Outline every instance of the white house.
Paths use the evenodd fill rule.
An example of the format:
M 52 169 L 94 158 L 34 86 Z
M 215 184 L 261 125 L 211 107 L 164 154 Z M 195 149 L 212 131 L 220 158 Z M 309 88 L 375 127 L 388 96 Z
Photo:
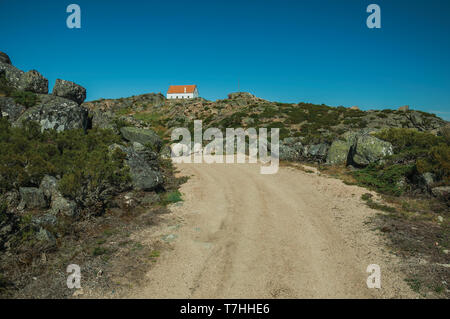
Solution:
M 196 85 L 171 85 L 168 90 L 167 93 L 167 99 L 188 99 L 197 98 L 199 97 L 198 90 Z

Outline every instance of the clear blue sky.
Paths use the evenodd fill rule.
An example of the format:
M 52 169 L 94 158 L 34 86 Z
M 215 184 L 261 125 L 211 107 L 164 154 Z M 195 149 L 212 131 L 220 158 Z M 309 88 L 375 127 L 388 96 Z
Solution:
M 101 98 L 115 98 L 151 92 L 165 93 L 169 84 L 198 84 L 201 96 L 213 100 L 226 97 L 229 92 L 237 91 L 238 78 L 242 89 L 265 99 L 286 102 L 307 102 L 349 106 L 357 105 L 364 109 L 392 108 L 407 104 L 413 108 L 432 112 L 450 120 L 450 1 L 446 0 L 341 0 L 275 0 L 209 0 L 205 1 L 79 0 L 38 1 L 34 0 L 0 0 L 0 50 L 9 54 L 14 64 L 23 70 L 36 69 L 49 79 L 51 88 L 56 78 L 74 81 L 86 87 L 89 100 Z M 78 30 L 66 28 L 66 7 L 71 3 L 80 4 L 82 12 L 82 28 Z M 368 15 L 366 8 L 372 2 L 381 6 L 382 29 L 368 29 L 365 22 Z

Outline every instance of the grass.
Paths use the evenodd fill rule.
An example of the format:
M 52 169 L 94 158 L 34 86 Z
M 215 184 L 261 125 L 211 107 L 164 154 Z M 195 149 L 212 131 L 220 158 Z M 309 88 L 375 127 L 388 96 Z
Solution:
M 160 257 L 160 251 L 156 250 L 155 250 L 151 252 L 149 256 L 151 258 L 156 258 Z
M 373 196 L 373 195 L 369 193 L 366 193 L 361 196 L 361 199 L 365 201 L 367 206 L 373 209 L 385 212 L 392 213 L 396 213 L 397 211 L 398 210 L 394 207 L 390 206 L 375 202 L 372 200 Z
M 171 204 L 179 202 L 183 200 L 182 198 L 182 194 L 177 190 L 174 191 L 170 192 L 166 194 L 164 203 L 165 202 L 167 204 Z
M 417 278 L 415 277 L 411 277 L 413 278 L 406 278 L 405 280 L 406 282 L 414 292 L 419 293 L 421 292 L 422 285 L 421 281 Z
M 106 248 L 99 246 L 98 246 L 93 249 L 92 254 L 94 256 L 99 256 L 104 255 L 109 253 L 109 250 Z

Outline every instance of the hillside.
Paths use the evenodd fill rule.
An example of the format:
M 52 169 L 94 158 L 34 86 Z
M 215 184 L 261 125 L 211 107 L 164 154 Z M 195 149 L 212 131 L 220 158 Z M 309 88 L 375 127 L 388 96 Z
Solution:
M 351 108 L 301 103 L 290 104 L 267 101 L 243 92 L 230 94 L 227 99 L 211 101 L 199 98 L 192 100 L 166 100 L 163 95 L 152 93 L 120 99 L 107 99 L 85 102 L 86 89 L 75 83 L 58 78 L 50 95 L 47 79 L 36 70 L 25 72 L 15 67 L 7 55 L 0 52 L 0 204 L 0 297 L 73 297 L 72 292 L 61 285 L 66 277 L 65 266 L 75 263 L 87 269 L 84 275 L 88 288 L 101 293 L 121 290 L 138 283 L 157 260 L 161 249 L 170 250 L 170 240 L 164 237 L 155 242 L 131 234 L 159 234 L 159 227 L 169 220 L 178 226 L 179 220 L 169 212 L 172 203 L 182 207 L 182 195 L 178 189 L 189 177 L 185 176 L 175 177 L 176 169 L 170 160 L 170 135 L 174 128 L 185 127 L 192 131 L 194 120 L 203 120 L 203 128 L 280 128 L 280 157 L 283 166 L 303 170 L 298 178 L 314 183 L 315 178 L 305 178 L 304 174 L 316 172 L 323 186 L 319 189 L 326 191 L 326 177 L 340 178 L 347 184 L 361 186 L 371 190 L 354 199 L 352 212 L 363 203 L 369 216 L 373 209 L 382 213 L 369 222 L 389 239 L 391 249 L 411 265 L 409 279 L 410 286 L 422 293 L 448 297 L 449 273 L 448 269 L 450 186 L 450 124 L 435 115 L 413 110 L 363 111 Z M 268 188 L 264 179 L 252 175 L 248 178 L 259 182 L 246 182 L 252 193 L 265 198 L 259 190 L 283 192 L 292 190 L 287 181 L 296 187 L 302 182 L 295 178 L 277 179 L 278 189 Z M 301 197 L 279 195 L 287 201 L 293 201 L 288 211 L 294 216 L 297 205 L 307 208 L 343 195 L 338 186 L 332 195 L 317 194 L 308 205 Z M 233 185 L 224 166 L 218 175 L 224 178 L 223 185 Z M 241 198 L 238 191 L 227 189 L 231 201 Z M 226 199 L 222 198 L 222 212 L 227 213 Z M 328 202 L 326 209 L 329 214 L 336 205 Z M 239 176 L 247 170 L 236 170 L 234 176 Z M 358 226 L 364 222 L 354 213 Z M 232 208 L 237 212 L 247 206 L 243 205 Z M 302 184 L 304 197 L 309 189 Z M 206 207 L 213 206 L 207 198 L 205 202 Z M 258 224 L 246 223 L 250 228 Z M 417 261 L 426 259 L 426 265 Z

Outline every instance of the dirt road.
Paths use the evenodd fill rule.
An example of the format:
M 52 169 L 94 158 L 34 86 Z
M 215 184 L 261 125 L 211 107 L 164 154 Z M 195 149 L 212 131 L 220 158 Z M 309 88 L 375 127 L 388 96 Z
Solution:
M 134 290 L 128 297 L 139 298 L 392 298 L 417 297 L 403 281 L 402 274 L 397 272 L 398 260 L 385 248 L 382 238 L 365 222 L 377 212 L 367 208 L 360 198 L 367 190 L 354 186 L 345 185 L 341 181 L 289 167 L 281 167 L 278 173 L 273 175 L 261 175 L 257 164 L 182 164 L 177 166 L 183 175 L 191 176 L 190 180 L 180 188 L 184 198 L 184 203 L 171 207 L 178 224 L 169 226 L 160 232 L 147 234 L 153 239 L 160 238 L 169 241 L 172 249 L 163 253 L 156 264 L 148 273 L 141 287 Z M 369 264 L 378 264 L 381 268 L 381 289 L 369 289 L 366 284 L 367 276 L 366 269 Z

